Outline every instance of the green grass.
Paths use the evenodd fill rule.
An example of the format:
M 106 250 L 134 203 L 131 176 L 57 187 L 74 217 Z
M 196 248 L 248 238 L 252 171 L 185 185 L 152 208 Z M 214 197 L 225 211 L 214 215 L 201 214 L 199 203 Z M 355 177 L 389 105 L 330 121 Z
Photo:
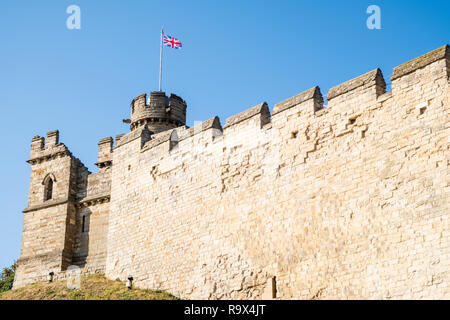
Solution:
M 101 275 L 90 275 L 81 278 L 81 287 L 77 290 L 68 290 L 66 281 L 61 281 L 49 283 L 37 283 L 21 288 L 15 290 L 11 290 L 0 294 L 0 300 L 177 300 L 178 298 L 166 292 L 158 290 L 132 289 L 130 290 L 126 287 L 124 282 L 110 280 Z

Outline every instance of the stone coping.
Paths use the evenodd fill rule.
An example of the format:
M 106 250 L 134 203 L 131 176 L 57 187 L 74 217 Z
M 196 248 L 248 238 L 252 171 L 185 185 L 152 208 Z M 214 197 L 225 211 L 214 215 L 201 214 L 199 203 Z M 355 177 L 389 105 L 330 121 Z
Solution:
M 158 133 L 151 136 L 152 139 L 146 142 L 144 146 L 143 151 L 150 149 L 170 140 L 175 134 L 176 140 L 175 138 L 174 142 L 178 142 L 193 136 L 198 133 L 205 131 L 212 128 L 217 129 L 223 131 L 222 127 L 220 123 L 220 119 L 216 116 L 193 127 L 189 128 L 185 126 L 176 128 Z
M 212 128 L 217 129 L 221 131 L 223 131 L 220 121 L 219 117 L 215 116 L 215 117 L 209 119 L 205 121 L 190 128 L 187 128 L 183 131 L 179 132 L 179 141 L 186 139 L 193 136 L 198 133 L 205 131 Z
M 378 68 L 360 76 L 345 82 L 330 89 L 327 95 L 327 100 L 329 100 L 346 93 L 361 87 L 365 87 L 367 88 L 372 86 L 377 85 L 385 89 L 386 88 L 386 84 L 383 77 L 381 70 Z
M 98 145 L 109 143 L 113 144 L 111 143 L 113 143 L 113 138 L 111 137 L 107 137 L 102 139 L 98 142 Z
M 268 106 L 266 102 L 257 105 L 238 114 L 227 118 L 226 123 L 224 127 L 224 129 L 234 125 L 238 123 L 248 119 L 256 115 L 260 114 L 264 114 L 269 116 L 270 118 L 270 112 L 268 108 Z
M 272 115 L 279 113 L 288 109 L 303 102 L 307 101 L 311 99 L 315 99 L 322 107 L 323 103 L 323 99 L 322 95 L 318 86 L 316 86 L 299 94 L 286 100 L 275 105 L 273 111 Z
M 150 133 L 146 125 L 141 128 L 136 129 L 128 133 L 121 137 L 119 141 L 116 142 L 116 145 L 114 149 L 119 147 L 132 141 L 141 137 L 144 132 L 148 132 L 149 135 Z
M 393 74 L 391 77 L 391 81 L 413 72 L 430 64 L 437 61 L 442 59 L 446 59 L 450 61 L 450 46 L 447 44 L 435 50 L 425 54 L 419 57 L 409 61 L 399 66 L 394 68 Z

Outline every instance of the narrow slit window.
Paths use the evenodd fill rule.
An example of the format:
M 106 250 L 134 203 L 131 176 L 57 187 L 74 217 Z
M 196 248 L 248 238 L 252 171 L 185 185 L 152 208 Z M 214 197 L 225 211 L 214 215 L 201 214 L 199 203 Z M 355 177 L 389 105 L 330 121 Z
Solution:
M 52 199 L 53 187 L 53 180 L 50 178 L 47 183 L 45 189 L 45 200 L 48 200 Z
M 86 217 L 84 214 L 82 217 L 82 231 L 84 234 L 85 230 Z

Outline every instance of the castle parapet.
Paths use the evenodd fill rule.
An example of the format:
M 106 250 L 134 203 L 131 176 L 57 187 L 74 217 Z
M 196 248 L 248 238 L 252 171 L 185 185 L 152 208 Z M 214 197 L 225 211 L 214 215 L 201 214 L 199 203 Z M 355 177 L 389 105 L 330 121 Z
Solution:
M 120 140 L 125 134 L 117 134 L 115 137 L 115 144 L 117 147 L 117 145 Z
M 147 125 L 151 132 L 156 133 L 184 125 L 186 121 L 186 102 L 178 96 L 174 94 L 170 94 L 168 98 L 164 92 L 151 92 L 149 101 L 147 101 L 147 94 L 142 94 L 135 98 L 131 103 L 131 130 Z
M 414 59 L 394 68 L 393 75 L 391 76 L 391 80 L 394 81 L 406 75 L 410 74 L 431 64 L 438 61 L 442 60 L 446 61 L 441 65 L 445 68 L 442 69 L 442 74 L 446 73 L 447 77 L 450 73 L 450 49 L 449 45 L 445 45 L 435 50 Z
M 44 148 L 45 144 L 45 138 L 43 137 L 38 136 L 34 136 L 31 143 L 31 155 L 30 157 L 32 158 L 37 154 L 41 152 Z
M 149 141 L 151 137 L 151 133 L 148 128 L 146 124 L 144 126 L 134 130 L 127 134 L 123 135 L 120 136 L 120 140 L 116 140 L 116 145 L 114 149 L 126 144 L 137 139 L 140 139 L 141 143 L 140 142 L 141 148 L 148 141 Z
M 193 127 L 179 130 L 179 141 L 186 139 L 206 130 L 211 129 L 215 129 L 213 134 L 217 135 L 221 135 L 223 131 L 219 118 L 217 116 L 198 124 Z
M 65 145 L 59 142 L 59 130 L 55 130 L 47 133 L 47 137 L 46 139 L 42 137 L 38 136 L 33 137 L 31 144 L 30 158 L 31 159 L 27 161 L 31 164 L 42 161 L 51 159 L 59 155 L 60 156 L 69 155 L 71 154 Z
M 358 77 L 345 82 L 330 89 L 327 96 L 328 103 L 328 107 L 337 107 L 342 104 L 349 105 L 358 102 L 360 105 L 369 101 L 376 101 L 377 97 L 385 93 L 386 89 L 386 84 L 381 71 L 378 67 L 377 69 L 373 70 Z
M 50 147 L 59 144 L 59 132 L 58 130 L 54 130 L 47 133 L 46 143 L 48 147 Z
M 274 107 L 272 117 L 286 110 L 296 107 L 300 107 L 301 110 L 297 110 L 305 113 L 312 114 L 319 110 L 323 108 L 323 97 L 318 86 L 312 88 L 297 95 L 275 105 Z
M 224 127 L 224 131 L 239 124 L 244 123 L 246 124 L 251 121 L 254 121 L 256 125 L 261 129 L 265 124 L 270 123 L 271 115 L 267 104 L 268 103 L 264 102 L 260 104 L 244 111 L 236 115 L 227 118 L 226 123 Z
M 183 127 L 168 131 L 159 133 L 151 136 L 151 140 L 147 141 L 144 146 L 142 151 L 150 150 L 165 143 L 169 146 L 165 150 L 172 150 L 180 142 L 186 140 L 206 131 L 210 131 L 211 135 L 209 136 L 213 139 L 223 134 L 223 130 L 219 119 L 217 116 L 198 124 L 191 128 Z

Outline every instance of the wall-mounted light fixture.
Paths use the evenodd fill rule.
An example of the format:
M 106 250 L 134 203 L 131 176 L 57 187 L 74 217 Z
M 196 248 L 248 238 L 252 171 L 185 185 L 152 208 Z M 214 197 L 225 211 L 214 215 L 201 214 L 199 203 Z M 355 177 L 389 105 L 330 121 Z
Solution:
M 47 276 L 47 281 L 49 282 L 53 282 L 53 280 L 54 272 L 50 272 Z
M 133 277 L 132 276 L 128 276 L 127 280 L 128 279 L 126 283 L 126 287 L 131 290 L 132 288 Z

